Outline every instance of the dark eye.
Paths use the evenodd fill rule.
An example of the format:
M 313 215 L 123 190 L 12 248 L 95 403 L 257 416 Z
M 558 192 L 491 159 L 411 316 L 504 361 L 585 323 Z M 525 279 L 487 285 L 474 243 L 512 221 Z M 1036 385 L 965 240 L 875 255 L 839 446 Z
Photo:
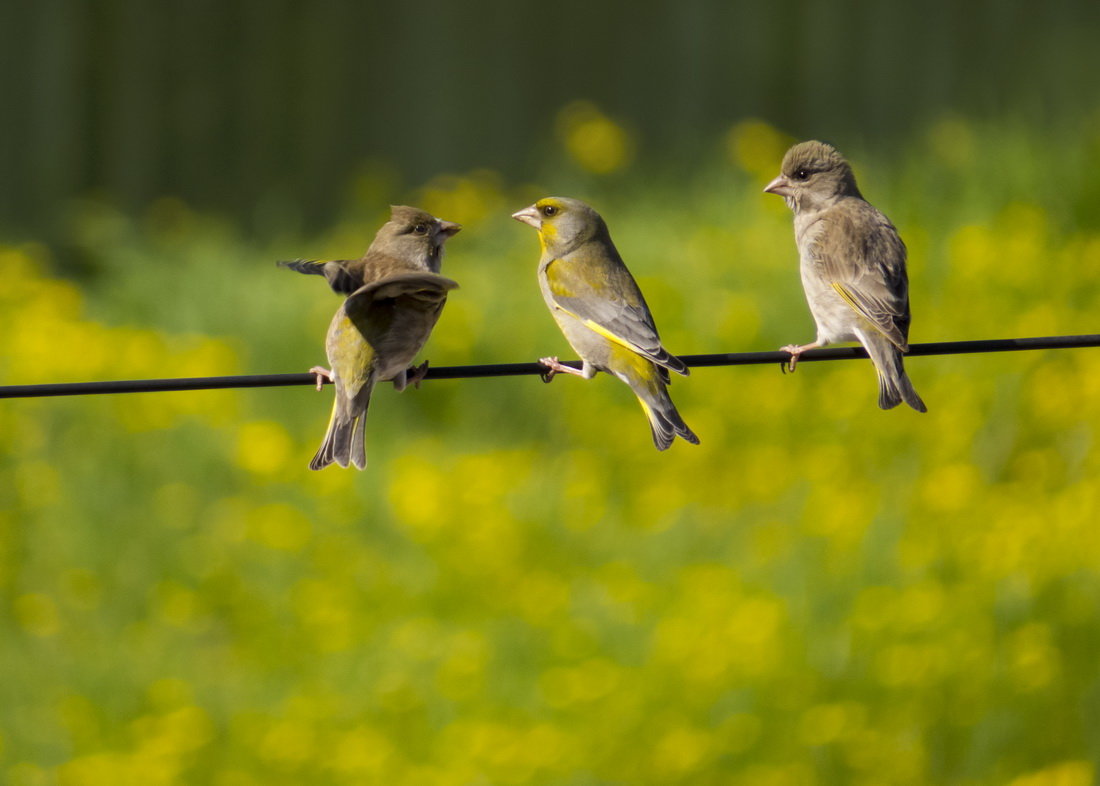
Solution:
M 558 208 L 552 205 L 546 205 L 541 208 L 542 214 L 547 217 L 553 216 L 558 212 Z
M 422 235 L 426 234 L 428 230 L 428 226 L 424 223 L 418 223 L 413 227 L 413 231 L 415 234 Z
M 795 171 L 794 178 L 797 180 L 802 181 L 806 180 L 810 176 L 810 172 L 807 169 L 803 168 Z

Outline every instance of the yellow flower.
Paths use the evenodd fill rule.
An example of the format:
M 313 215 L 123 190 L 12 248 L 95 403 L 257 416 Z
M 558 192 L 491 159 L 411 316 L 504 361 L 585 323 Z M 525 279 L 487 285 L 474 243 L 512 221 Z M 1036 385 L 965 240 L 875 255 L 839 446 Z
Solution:
M 585 170 L 594 174 L 610 174 L 625 168 L 632 161 L 635 144 L 629 132 L 606 115 L 594 104 L 588 101 L 576 101 L 564 107 L 558 114 L 557 123 L 558 134 L 571 158 Z
M 258 475 L 272 475 L 287 467 L 294 457 L 294 447 L 291 439 L 286 430 L 280 423 L 273 421 L 255 421 L 243 424 L 238 430 L 236 449 L 236 461 L 239 466 Z
M 739 122 L 732 127 L 726 137 L 727 154 L 730 160 L 761 183 L 766 183 L 778 174 L 780 164 L 786 151 L 796 140 L 758 119 L 748 119 Z

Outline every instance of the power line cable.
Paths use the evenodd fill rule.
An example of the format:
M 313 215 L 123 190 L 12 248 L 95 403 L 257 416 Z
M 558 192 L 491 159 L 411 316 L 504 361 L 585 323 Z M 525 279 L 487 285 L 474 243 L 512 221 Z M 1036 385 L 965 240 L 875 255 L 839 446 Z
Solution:
M 315 384 L 315 375 L 308 373 L 108 381 L 0 386 L 0 398 L 29 398 L 105 394 L 275 387 Z M 1100 347 L 1100 334 L 1081 335 L 923 343 L 910 345 L 908 357 Z M 510 376 L 543 375 L 547 368 L 536 362 L 439 367 L 429 367 L 424 380 L 466 379 Z M 786 351 L 770 351 L 689 355 L 678 356 L 691 368 L 786 363 L 790 356 Z M 808 351 L 800 356 L 799 363 L 867 358 L 867 352 L 861 347 L 828 347 Z M 565 365 L 580 368 L 580 361 L 566 361 Z

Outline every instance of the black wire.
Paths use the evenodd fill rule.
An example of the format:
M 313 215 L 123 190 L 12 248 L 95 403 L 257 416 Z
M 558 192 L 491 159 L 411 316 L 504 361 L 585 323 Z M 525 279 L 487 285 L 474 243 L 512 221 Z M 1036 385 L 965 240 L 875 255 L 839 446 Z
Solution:
M 315 385 L 316 377 L 309 373 L 279 374 L 47 384 L 0 386 L 0 399 L 102 394 Z M 924 356 L 1093 347 L 1100 347 L 1100 334 L 925 343 L 910 345 L 908 356 Z M 441 367 L 429 367 L 424 380 L 434 380 L 534 375 L 543 375 L 547 370 L 539 362 Z M 790 356 L 785 350 L 759 352 L 727 353 L 679 356 L 688 367 L 705 367 L 786 363 Z M 807 351 L 800 356 L 799 363 L 867 358 L 867 352 L 861 347 L 832 347 Z M 564 365 L 580 368 L 580 361 L 565 361 Z

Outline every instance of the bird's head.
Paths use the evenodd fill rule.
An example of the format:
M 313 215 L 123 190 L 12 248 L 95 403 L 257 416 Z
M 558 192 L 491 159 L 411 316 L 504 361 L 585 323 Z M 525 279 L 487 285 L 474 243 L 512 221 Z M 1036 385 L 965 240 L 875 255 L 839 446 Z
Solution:
M 818 141 L 806 141 L 798 144 L 789 149 L 783 158 L 780 175 L 767 185 L 763 191 L 782 196 L 792 210 L 818 210 L 845 196 L 861 197 L 850 164 L 832 145 Z
M 590 239 L 608 236 L 607 228 L 601 216 L 592 208 L 579 200 L 562 197 L 546 197 L 513 214 L 513 218 L 534 227 L 538 231 L 540 242 L 544 251 L 556 257 L 564 256 Z
M 434 273 L 440 272 L 444 242 L 462 229 L 461 225 L 437 218 L 420 209 L 406 206 L 391 206 L 391 218 L 379 231 L 375 240 L 388 253 L 403 259 L 412 260 Z

